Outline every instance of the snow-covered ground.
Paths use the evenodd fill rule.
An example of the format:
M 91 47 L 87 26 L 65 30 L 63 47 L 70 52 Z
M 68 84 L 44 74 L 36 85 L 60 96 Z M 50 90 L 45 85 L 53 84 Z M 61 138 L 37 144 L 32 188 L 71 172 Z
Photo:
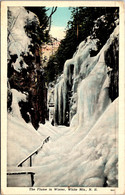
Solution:
M 34 130 L 33 126 L 31 124 L 27 124 L 23 119 L 21 116 L 18 104 L 18 102 L 22 100 L 25 101 L 26 101 L 26 95 L 21 93 L 14 89 L 12 89 L 13 98 L 12 105 L 12 111 L 9 115 L 8 113 L 8 123 L 7 140 L 8 138 L 7 147 L 7 153 L 8 151 L 7 160 L 8 158 L 7 162 L 8 166 L 17 166 L 20 161 L 24 159 L 37 148 L 42 145 L 43 141 L 43 140 L 38 132 Z
M 37 132 L 33 129 L 31 125 L 26 124 L 18 118 L 11 116 L 8 117 L 8 166 L 14 166 L 16 167 L 19 162 L 37 148 L 45 138 L 45 137 L 50 136 L 50 139 L 33 159 L 33 165 L 35 173 L 35 182 L 34 186 L 67 186 L 67 184 L 70 186 L 82 186 L 86 187 L 88 186 L 95 187 L 93 186 L 99 187 L 103 186 L 106 177 L 107 179 L 107 186 L 117 186 L 117 168 L 118 164 L 117 150 L 117 146 L 118 114 L 118 99 L 116 99 L 106 110 L 92 128 L 86 136 L 83 136 L 84 128 L 81 128 L 81 130 L 75 130 L 70 127 L 66 127 L 62 126 L 56 127 L 52 126 L 49 122 L 44 125 L 41 125 Z M 17 180 L 16 186 L 20 185 Z M 29 166 L 27 163 L 23 166 Z
M 103 185 L 107 176 L 107 186 L 117 186 L 117 140 L 118 118 L 118 99 L 112 103 L 106 110 L 90 131 L 85 137 L 83 136 L 84 128 L 80 131 L 73 131 L 72 128 L 67 128 L 67 129 L 59 127 L 52 127 L 54 132 L 53 137 L 50 132 L 50 140 L 44 147 L 39 154 L 40 155 L 35 156 L 34 163 L 35 167 L 37 165 L 41 166 L 35 176 L 35 186 L 67 186 L 67 184 L 70 186 L 85 186 L 83 187 L 92 186 L 100 187 Z M 39 128 L 39 132 L 43 133 L 43 129 Z M 57 132 L 57 131 L 61 131 L 59 138 Z

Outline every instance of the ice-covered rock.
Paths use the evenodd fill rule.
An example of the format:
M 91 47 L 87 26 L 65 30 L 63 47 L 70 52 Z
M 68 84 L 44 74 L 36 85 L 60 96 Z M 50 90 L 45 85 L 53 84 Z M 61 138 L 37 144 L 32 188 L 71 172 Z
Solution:
M 88 121 L 89 117 L 92 117 L 91 122 L 95 116 L 95 121 L 103 112 L 110 102 L 110 101 L 115 99 L 118 95 L 118 36 L 119 30 L 118 26 L 117 26 L 106 43 L 103 47 L 95 56 L 91 57 L 91 51 L 97 51 L 97 46 L 99 39 L 92 39 L 89 37 L 79 45 L 77 52 L 74 54 L 72 59 L 66 61 L 64 65 L 64 69 L 63 74 L 60 79 L 55 88 L 55 124 L 59 124 L 66 125 L 70 122 L 72 123 L 71 119 L 75 114 L 79 115 L 79 123 L 82 124 L 80 120 Z M 77 101 L 79 95 L 79 103 Z M 96 114 L 93 113 L 97 110 Z M 98 116 L 96 115 L 98 111 Z M 96 108 L 99 107 L 99 109 Z
M 24 94 L 20 92 L 19 92 L 15 89 L 13 89 L 11 90 L 12 94 L 12 112 L 10 113 L 13 117 L 20 118 L 18 119 L 23 120 L 21 116 L 19 105 L 18 105 L 20 101 L 22 101 L 26 102 L 26 97 L 27 99 L 26 94 Z
M 21 53 L 25 53 L 25 56 L 29 51 L 29 45 L 32 45 L 31 40 L 27 35 L 25 31 L 25 26 L 28 21 L 33 21 L 37 23 L 38 23 L 37 17 L 31 12 L 27 12 L 25 8 L 20 6 L 15 8 L 14 6 L 10 6 L 12 7 L 8 7 L 8 12 L 9 16 L 8 21 L 8 60 L 10 57 L 9 55 L 17 55 L 17 58 L 15 62 L 13 62 L 13 66 L 16 71 L 20 71 L 22 67 L 23 68 L 27 68 L 28 65 L 25 63 L 21 55 L 23 54 Z

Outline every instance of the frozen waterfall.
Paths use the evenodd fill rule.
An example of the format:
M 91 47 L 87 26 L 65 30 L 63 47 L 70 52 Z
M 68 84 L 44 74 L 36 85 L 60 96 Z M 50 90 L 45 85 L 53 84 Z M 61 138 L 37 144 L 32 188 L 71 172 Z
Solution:
M 111 35 L 109 39 L 101 50 L 97 54 L 97 55 L 91 58 L 91 51 L 97 51 L 97 44 L 99 40 L 96 39 L 94 40 L 88 37 L 87 41 L 83 41 L 79 46 L 77 50 L 72 59 L 66 61 L 64 65 L 64 69 L 63 74 L 59 79 L 59 81 L 56 85 L 55 90 L 55 114 L 54 121 L 55 119 L 55 124 L 60 125 L 68 125 L 69 123 L 73 124 L 75 119 L 71 120 L 73 118 L 78 119 L 77 124 L 82 125 L 86 125 L 91 116 L 91 122 L 89 122 L 90 127 L 93 123 L 93 122 L 97 120 L 99 116 L 103 113 L 106 108 L 111 102 L 109 95 L 109 91 L 111 75 L 112 68 L 110 68 L 110 64 L 107 64 L 107 60 L 106 57 L 109 50 L 114 43 L 118 37 L 118 25 Z M 112 55 L 115 55 L 116 51 L 112 49 Z

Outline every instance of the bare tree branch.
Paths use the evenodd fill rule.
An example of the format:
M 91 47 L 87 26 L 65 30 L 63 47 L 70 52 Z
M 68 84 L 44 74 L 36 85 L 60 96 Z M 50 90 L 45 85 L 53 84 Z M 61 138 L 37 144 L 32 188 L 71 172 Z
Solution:
M 57 5 L 56 7 L 52 7 L 52 8 L 51 12 L 46 21 L 41 27 L 42 29 L 48 22 L 49 24 L 48 32 L 49 32 L 51 28 L 52 16 L 56 11 L 57 9 Z M 45 10 L 48 11 L 50 9 Z
M 52 19 L 52 15 L 56 12 L 57 8 L 58 7 L 53 7 L 50 15 L 48 18 L 49 23 L 49 27 L 48 31 L 50 31 L 51 27 Z

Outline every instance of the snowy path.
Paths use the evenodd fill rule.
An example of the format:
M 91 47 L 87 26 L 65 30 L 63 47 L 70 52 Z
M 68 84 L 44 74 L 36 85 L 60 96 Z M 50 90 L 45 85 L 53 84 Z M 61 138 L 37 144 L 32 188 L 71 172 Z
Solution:
M 108 186 L 112 186 L 116 187 L 118 183 L 117 178 L 117 168 L 118 164 L 117 149 L 118 148 L 117 144 L 118 114 L 118 98 L 112 103 L 110 104 L 101 116 L 95 123 L 92 128 L 90 126 L 87 131 L 87 126 L 75 127 L 70 127 L 60 126 L 56 127 L 52 126 L 48 123 L 39 127 L 38 131 L 34 131 L 33 127 L 29 124 L 26 124 L 23 119 L 14 117 L 10 115 L 8 117 L 8 168 L 9 171 L 9 167 L 16 167 L 18 163 L 31 154 L 38 148 L 46 137 L 50 137 L 48 141 L 44 144 L 42 149 L 37 153 L 39 154 L 33 156 L 32 166 L 31 170 L 35 172 L 34 179 L 34 186 L 38 187 L 47 186 L 78 186 L 89 187 L 87 186 L 96 187 L 102 187 L 106 181 Z M 29 164 L 28 162 L 21 168 L 28 171 Z M 22 178 L 20 183 L 24 186 L 23 178 Z M 20 185 L 19 184 L 16 178 L 16 186 Z M 28 183 L 24 185 L 31 185 L 28 181 Z M 12 182 L 12 179 L 8 180 Z
M 116 131 L 118 127 L 118 124 L 116 124 L 117 118 L 118 117 L 116 112 L 117 108 L 117 101 L 114 101 L 104 113 L 85 138 L 81 136 L 80 132 L 73 132 L 72 130 L 69 136 L 65 128 L 62 128 L 62 136 L 57 135 L 50 136 L 50 140 L 43 148 L 34 158 L 33 162 L 34 166 L 40 166 L 36 171 L 35 178 L 35 182 L 34 186 L 83 186 L 87 187 L 89 186 L 94 187 L 103 186 L 106 178 L 109 186 L 112 185 L 117 186 L 117 148 L 117 135 Z M 55 131 L 60 131 L 60 128 L 55 127 Z M 54 129 L 54 127 L 52 127 L 52 132 Z M 68 131 L 70 130 L 68 127 Z

